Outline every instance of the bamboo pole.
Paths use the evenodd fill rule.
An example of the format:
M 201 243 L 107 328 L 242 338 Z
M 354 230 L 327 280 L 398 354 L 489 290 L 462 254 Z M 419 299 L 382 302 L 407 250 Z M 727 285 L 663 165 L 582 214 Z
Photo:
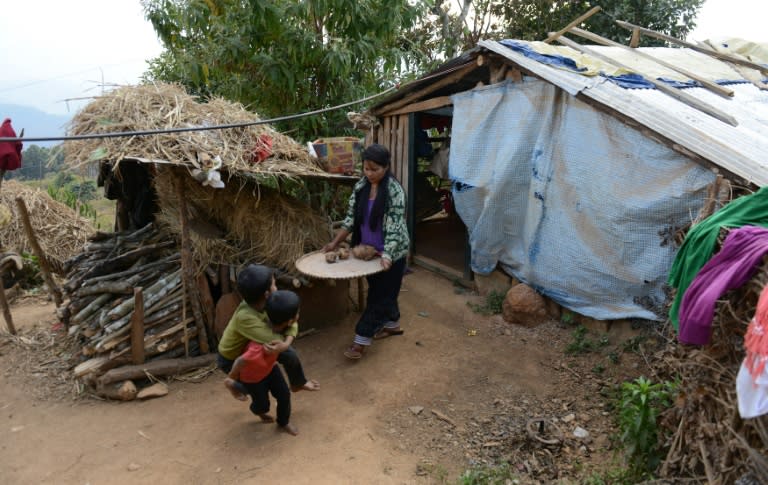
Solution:
M 205 321 L 201 306 L 199 293 L 196 280 L 194 274 L 194 262 L 191 250 L 191 245 L 187 212 L 186 197 L 184 187 L 184 182 L 180 175 L 176 174 L 175 179 L 176 190 L 179 206 L 179 217 L 181 229 L 181 254 L 182 280 L 185 292 L 190 302 L 198 334 L 197 333 L 201 354 L 207 354 L 209 350 Z
M 13 322 L 8 301 L 7 300 L 4 287 L 1 280 L 0 283 L 0 307 L 2 307 L 2 310 L 8 332 L 13 335 L 17 335 L 17 332 Z
M 16 201 L 25 231 L 33 251 L 38 260 L 46 284 L 53 297 L 57 307 L 61 306 L 63 302 L 61 291 L 55 283 L 52 277 L 49 263 L 42 249 L 39 244 L 31 224 L 28 210 L 22 197 L 17 197 Z
M 133 365 L 143 364 L 145 360 L 144 347 L 144 315 L 143 290 L 140 286 L 134 289 L 134 310 L 131 325 L 130 345 L 131 349 L 132 361 Z

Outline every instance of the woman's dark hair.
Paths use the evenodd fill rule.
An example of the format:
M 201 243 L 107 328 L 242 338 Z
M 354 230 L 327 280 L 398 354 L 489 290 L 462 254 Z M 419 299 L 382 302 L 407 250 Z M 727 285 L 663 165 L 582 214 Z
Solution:
M 300 299 L 298 295 L 292 291 L 284 290 L 279 290 L 272 293 L 269 297 L 266 303 L 266 312 L 272 325 L 280 325 L 294 318 L 298 314 L 300 303 Z
M 391 158 L 390 151 L 384 146 L 380 144 L 372 144 L 363 150 L 362 157 L 362 161 L 368 160 L 386 168 L 391 164 Z
M 238 274 L 237 283 L 237 288 L 242 298 L 249 304 L 257 303 L 272 286 L 273 270 L 263 265 L 249 264 Z
M 375 200 L 371 209 L 369 220 L 369 226 L 372 231 L 382 223 L 383 217 L 387 207 L 388 197 L 388 186 L 391 175 L 391 171 L 388 170 L 380 182 Z M 363 161 L 367 160 L 385 168 L 388 168 L 391 162 L 390 152 L 385 146 L 378 144 L 371 144 L 364 150 L 362 155 Z M 371 188 L 371 184 L 366 180 L 364 187 L 358 192 L 355 202 L 355 216 L 358 221 L 363 221 Z

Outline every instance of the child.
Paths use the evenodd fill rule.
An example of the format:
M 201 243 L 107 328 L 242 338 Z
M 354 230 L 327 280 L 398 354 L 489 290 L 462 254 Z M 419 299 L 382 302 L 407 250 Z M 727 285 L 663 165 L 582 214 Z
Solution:
M 289 390 L 280 370 L 276 365 L 277 353 L 269 349 L 268 345 L 251 341 L 247 344 L 245 352 L 235 360 L 224 385 L 236 396 L 243 386 L 252 399 L 250 410 L 265 422 L 275 421 L 268 413 L 270 405 L 268 393 L 271 393 L 277 402 L 277 424 L 281 429 L 294 436 L 298 434 L 298 430 L 289 423 L 291 407 Z M 279 333 L 286 330 L 297 322 L 299 310 L 299 296 L 290 291 L 277 291 L 272 293 L 266 303 L 266 310 L 273 331 Z
M 267 345 L 268 349 L 277 353 L 277 361 L 283 365 L 293 392 L 304 390 L 319 391 L 319 384 L 313 380 L 307 380 L 297 353 L 291 345 L 298 332 L 298 324 L 295 322 L 284 330 L 283 334 L 276 333 L 266 321 L 267 317 L 264 310 L 269 295 L 276 290 L 274 275 L 271 269 L 262 265 L 249 264 L 238 275 L 237 288 L 243 300 L 236 310 L 224 331 L 218 347 L 218 367 L 226 373 L 230 372 L 234 361 L 242 352 L 249 341 Z

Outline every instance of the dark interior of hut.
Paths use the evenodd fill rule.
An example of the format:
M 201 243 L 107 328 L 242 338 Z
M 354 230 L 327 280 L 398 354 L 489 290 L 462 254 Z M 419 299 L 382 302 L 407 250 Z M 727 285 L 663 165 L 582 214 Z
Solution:
M 451 192 L 451 184 L 448 174 L 448 156 L 450 148 L 451 112 L 450 108 L 418 113 L 415 145 L 416 163 L 413 184 L 414 237 L 413 246 L 414 257 L 419 258 L 422 262 L 461 278 L 468 277 L 467 258 L 467 230 L 454 208 Z

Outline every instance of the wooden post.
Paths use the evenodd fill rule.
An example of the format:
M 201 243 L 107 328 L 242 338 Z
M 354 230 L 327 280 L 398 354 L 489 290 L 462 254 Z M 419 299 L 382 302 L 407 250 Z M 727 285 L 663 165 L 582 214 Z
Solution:
M 22 197 L 17 197 L 16 200 L 18 208 L 26 234 L 28 238 L 33 251 L 38 260 L 46 284 L 53 297 L 57 307 L 61 306 L 63 301 L 61 291 L 56 285 L 51 275 L 50 265 L 37 240 L 32 228 L 27 208 Z
M 2 310 L 8 332 L 13 335 L 17 334 L 12 318 L 9 305 L 5 294 L 4 287 L 1 280 L 0 282 L 0 307 L 2 307 Z
M 202 354 L 207 354 L 209 350 L 206 327 L 200 301 L 200 297 L 196 280 L 194 276 L 194 261 L 192 256 L 184 186 L 184 182 L 180 175 L 176 174 L 174 179 L 179 206 L 179 217 L 181 229 L 181 252 L 182 280 L 185 293 L 188 297 L 190 302 L 198 334 L 198 340 L 200 348 Z
M 634 48 L 638 48 L 641 37 L 639 29 L 635 28 L 632 31 L 629 47 L 634 49 Z
M 131 322 L 131 347 L 132 363 L 136 365 L 145 363 L 144 343 L 144 313 L 143 290 L 140 286 L 134 289 L 134 310 Z

